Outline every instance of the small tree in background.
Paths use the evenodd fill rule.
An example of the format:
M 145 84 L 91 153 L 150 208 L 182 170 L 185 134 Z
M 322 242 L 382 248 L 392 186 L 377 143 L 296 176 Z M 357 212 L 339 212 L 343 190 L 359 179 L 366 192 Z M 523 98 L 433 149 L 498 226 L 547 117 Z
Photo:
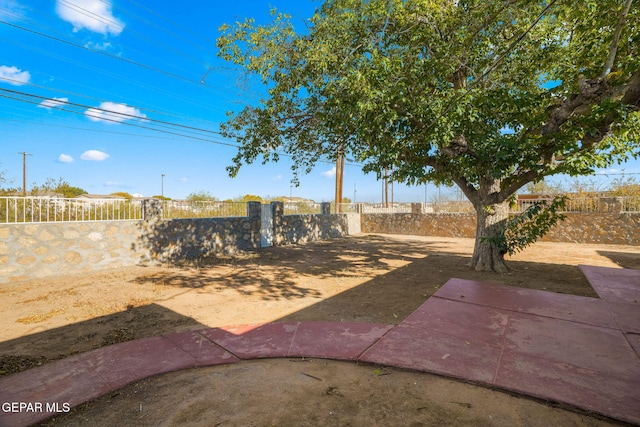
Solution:
M 526 185 L 526 193 L 533 195 L 546 196 L 550 196 L 564 193 L 565 191 L 561 184 L 553 183 L 548 183 L 543 180 L 538 182 L 531 182 Z
M 207 191 L 202 190 L 202 191 L 194 192 L 190 193 L 187 197 L 186 200 L 191 201 L 217 201 L 218 199 L 209 192 Z
M 611 194 L 615 196 L 630 197 L 640 197 L 640 182 L 634 177 L 620 177 L 612 181 L 611 188 Z
M 45 183 L 39 186 L 34 183 L 30 193 L 35 196 L 40 195 L 50 195 L 59 194 L 66 198 L 74 198 L 83 194 L 87 194 L 87 191 L 81 188 L 72 186 L 62 178 L 56 179 L 52 178 L 48 178 Z
M 246 195 L 235 198 L 234 201 L 239 202 L 248 202 L 252 201 L 263 202 L 263 198 L 259 196 L 250 194 L 246 194 Z
M 131 200 L 133 197 L 130 193 L 126 192 L 116 192 L 109 194 L 113 196 L 121 197 L 127 200 Z

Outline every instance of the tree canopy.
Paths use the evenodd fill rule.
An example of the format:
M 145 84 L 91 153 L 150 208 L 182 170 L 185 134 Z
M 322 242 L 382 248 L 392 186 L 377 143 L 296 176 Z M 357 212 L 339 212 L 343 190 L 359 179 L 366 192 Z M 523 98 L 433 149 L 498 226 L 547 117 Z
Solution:
M 570 2 L 555 0 L 466 1 L 462 0 L 327 0 L 299 31 L 288 16 L 272 10 L 273 22 L 259 26 L 251 19 L 222 27 L 218 45 L 221 56 L 259 77 L 267 92 L 261 102 L 231 114 L 222 131 L 226 136 L 235 138 L 242 144 L 229 171 L 234 176 L 245 162 L 277 160 L 282 153 L 293 157 L 295 171 L 309 171 L 318 160 L 348 155 L 364 164 L 364 172 L 374 172 L 380 177 L 389 169 L 393 180 L 409 184 L 434 183 L 458 185 L 477 210 L 478 224 L 472 267 L 481 270 L 506 271 L 502 251 L 490 242 L 505 229 L 509 200 L 522 186 L 557 174 L 584 175 L 640 154 L 640 13 L 630 0 L 580 0 Z
M 195 192 L 190 193 L 187 197 L 186 200 L 193 201 L 215 201 L 219 200 L 208 191 L 202 190 L 201 191 Z
M 34 183 L 31 190 L 31 195 L 61 194 L 66 198 L 74 198 L 83 194 L 87 194 L 87 191 L 79 187 L 73 186 L 66 181 L 61 176 L 57 181 L 53 178 L 48 178 L 45 183 L 39 186 Z

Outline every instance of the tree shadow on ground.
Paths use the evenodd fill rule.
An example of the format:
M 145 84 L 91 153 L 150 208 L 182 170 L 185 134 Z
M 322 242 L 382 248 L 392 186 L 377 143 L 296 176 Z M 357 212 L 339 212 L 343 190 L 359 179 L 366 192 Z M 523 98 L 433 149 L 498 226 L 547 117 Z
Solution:
M 458 255 L 443 255 L 432 253 L 424 258 L 416 260 L 404 266 L 372 279 L 358 286 L 331 297 L 281 319 L 285 321 L 295 320 L 300 321 L 327 320 L 338 321 L 375 322 L 394 324 L 399 323 L 420 306 L 452 277 L 463 279 L 562 293 L 592 297 L 598 297 L 595 292 L 577 266 L 543 264 L 518 261 L 509 262 L 513 272 L 503 275 L 473 271 L 466 266 L 471 257 Z
M 309 244 L 265 248 L 259 252 L 229 257 L 212 257 L 201 259 L 197 267 L 173 269 L 155 274 L 142 276 L 133 281 L 138 284 L 159 283 L 163 285 L 187 290 L 196 289 L 211 293 L 225 289 L 231 289 L 243 295 L 258 295 L 265 300 L 272 300 L 310 297 L 321 297 L 321 292 L 305 284 L 305 279 L 312 280 L 332 278 L 340 278 L 365 277 L 371 273 L 381 274 L 391 271 L 397 267 L 397 263 L 411 262 L 422 257 L 423 246 L 412 242 L 400 242 L 376 236 L 358 238 L 355 245 L 352 239 L 337 239 Z
M 367 235 L 298 245 L 267 248 L 258 253 L 243 257 L 209 259 L 198 268 L 167 271 L 138 278 L 135 283 L 157 282 L 188 291 L 195 288 L 204 294 L 232 290 L 242 295 L 258 296 L 267 301 L 312 297 L 319 300 L 316 304 L 283 318 L 283 320 L 320 320 L 398 323 L 425 301 L 452 277 L 464 279 L 592 297 L 597 295 L 577 266 L 520 261 L 510 261 L 511 272 L 507 274 L 477 272 L 467 267 L 473 246 L 471 239 L 468 246 L 455 252 L 447 241 L 400 239 L 377 235 Z M 324 281 L 320 286 L 358 282 L 346 290 L 326 299 L 321 299 L 323 293 L 313 281 Z
M 621 267 L 623 268 L 636 269 L 640 269 L 640 254 L 636 253 L 621 252 L 609 251 L 596 251 L 601 255 L 611 260 Z

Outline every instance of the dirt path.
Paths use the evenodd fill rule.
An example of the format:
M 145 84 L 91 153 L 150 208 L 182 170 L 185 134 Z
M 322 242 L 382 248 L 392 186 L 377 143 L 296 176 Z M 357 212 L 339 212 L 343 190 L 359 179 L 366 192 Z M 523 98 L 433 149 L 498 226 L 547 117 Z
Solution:
M 311 321 L 315 320 L 399 323 L 453 276 L 463 278 L 586 296 L 596 296 L 576 266 L 586 264 L 640 269 L 640 247 L 538 243 L 511 259 L 512 273 L 500 275 L 470 271 L 466 266 L 473 248 L 473 240 L 379 235 L 367 235 L 304 245 L 272 248 L 240 258 L 209 260 L 196 268 L 137 267 L 93 274 L 54 277 L 1 286 L 0 295 L 0 376 L 96 347 L 167 332 L 237 324 L 288 320 Z M 285 360 L 246 362 L 235 366 L 177 372 L 141 382 L 83 407 L 57 420 L 52 425 L 185 425 L 526 425 L 606 425 L 605 421 L 555 408 L 537 402 L 429 375 L 387 370 L 382 375 L 369 366 L 314 360 L 302 363 Z

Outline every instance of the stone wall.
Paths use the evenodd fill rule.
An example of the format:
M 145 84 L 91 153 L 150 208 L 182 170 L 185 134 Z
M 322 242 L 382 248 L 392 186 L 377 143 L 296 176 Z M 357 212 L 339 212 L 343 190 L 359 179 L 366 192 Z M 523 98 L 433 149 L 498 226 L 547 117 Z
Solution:
M 57 274 L 76 273 L 143 264 L 193 262 L 206 257 L 245 251 L 254 251 L 260 248 L 261 206 L 259 202 L 248 202 L 248 217 L 181 219 L 162 219 L 161 204 L 149 200 L 144 207 L 144 220 L 136 221 L 40 223 L 34 224 L 0 224 L 0 283 L 25 280 Z M 279 215 L 274 218 L 274 244 L 279 245 L 300 243 L 308 241 L 343 236 L 349 232 L 347 215 L 299 215 L 283 216 L 280 205 Z
M 566 219 L 553 227 L 541 241 L 549 241 L 579 243 L 640 245 L 640 213 L 593 212 L 595 213 L 566 213 Z M 362 233 L 381 233 L 449 237 L 464 237 L 471 238 L 475 237 L 476 217 L 474 213 L 462 214 L 438 213 L 428 213 L 424 214 L 361 214 L 361 221 Z
M 348 235 L 348 223 L 346 215 L 319 215 L 289 215 L 281 217 L 281 221 L 275 224 L 274 240 L 274 244 L 278 246 L 283 245 L 304 243 L 310 241 L 328 239 Z
M 360 229 L 359 224 L 360 220 L 357 213 L 355 218 L 346 214 L 330 214 L 330 203 L 321 203 L 321 214 L 303 215 L 283 215 L 283 210 L 284 206 L 282 202 L 272 202 L 273 226 L 274 226 L 273 235 L 273 244 L 277 246 L 304 243 L 309 241 L 329 239 L 359 233 Z
M 137 222 L 125 221 L 108 222 L 48 223 L 26 224 L 6 224 L 0 226 L 0 283 L 42 277 L 62 273 L 79 272 L 134 265 L 140 261 L 141 254 L 131 249 L 136 244 L 139 230 Z
M 158 208 L 155 200 L 150 203 L 145 204 L 145 220 L 138 223 L 136 244 L 132 248 L 143 260 L 158 263 L 173 263 L 192 262 L 218 254 L 231 254 L 242 251 L 254 251 L 260 249 L 260 224 L 261 206 L 259 202 L 248 202 L 247 207 L 247 217 L 207 218 L 177 219 L 162 219 L 162 212 Z
M 547 241 L 602 244 L 640 245 L 640 213 L 611 213 L 600 212 L 596 213 L 566 213 L 567 218 L 550 230 L 548 234 L 541 239 Z
M 476 219 L 475 214 L 457 213 L 435 213 L 419 214 L 399 213 L 397 214 L 361 214 L 361 229 L 363 233 L 408 234 L 424 236 L 457 237 L 466 237 L 471 238 L 475 236 Z

